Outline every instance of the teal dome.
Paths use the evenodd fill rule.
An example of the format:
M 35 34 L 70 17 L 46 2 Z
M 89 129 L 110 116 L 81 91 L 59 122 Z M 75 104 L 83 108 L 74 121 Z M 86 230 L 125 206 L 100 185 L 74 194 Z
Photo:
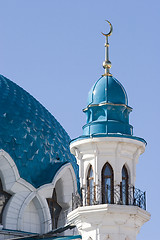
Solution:
M 18 169 L 20 176 L 36 188 L 42 185 L 52 182 L 53 178 L 60 167 L 67 163 L 71 163 L 75 171 L 78 183 L 78 167 L 76 163 L 76 160 L 70 152 L 69 147 L 70 139 L 67 133 L 56 119 L 32 96 L 20 87 L 8 79 L 1 75 L 0 76 L 0 144 L 0 148 L 6 151 L 13 159 Z
M 107 103 L 119 104 L 123 104 L 128 105 L 128 100 L 126 92 L 123 86 L 122 85 L 118 80 L 111 76 L 103 76 L 94 84 L 90 91 L 88 95 L 88 105 L 93 104 L 98 104 L 106 102 Z
M 132 110 L 128 105 L 128 100 L 126 92 L 124 88 L 118 80 L 111 76 L 103 76 L 94 84 L 90 91 L 88 95 L 88 106 L 83 110 L 86 114 L 87 119 L 87 123 L 83 127 L 83 136 L 89 136 L 97 134 L 118 134 L 133 135 L 133 127 L 129 123 L 129 115 Z

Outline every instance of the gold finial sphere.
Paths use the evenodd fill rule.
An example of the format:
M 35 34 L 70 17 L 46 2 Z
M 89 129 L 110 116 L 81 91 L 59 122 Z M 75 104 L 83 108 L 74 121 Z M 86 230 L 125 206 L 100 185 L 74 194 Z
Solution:
M 104 61 L 103 63 L 103 67 L 104 69 L 109 68 L 109 70 L 112 66 L 111 62 L 108 60 L 109 61 Z

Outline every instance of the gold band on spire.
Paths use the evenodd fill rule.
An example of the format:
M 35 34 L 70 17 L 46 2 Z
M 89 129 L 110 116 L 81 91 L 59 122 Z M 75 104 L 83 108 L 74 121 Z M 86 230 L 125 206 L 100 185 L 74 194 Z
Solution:
M 108 37 L 111 36 L 113 29 L 112 24 L 107 20 L 106 20 L 109 24 L 110 25 L 110 29 L 109 33 L 106 34 L 101 32 L 106 38 L 105 49 L 105 61 L 103 63 L 103 67 L 105 70 L 105 74 L 102 75 L 104 76 L 112 76 L 111 72 L 110 74 L 110 69 L 112 65 L 110 61 L 109 60 L 109 46 Z

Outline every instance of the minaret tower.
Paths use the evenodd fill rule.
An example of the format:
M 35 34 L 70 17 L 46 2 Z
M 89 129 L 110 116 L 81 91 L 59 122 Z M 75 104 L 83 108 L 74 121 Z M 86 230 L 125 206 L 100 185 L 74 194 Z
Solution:
M 118 80 L 114 78 L 110 72 L 111 64 L 108 53 L 109 47 L 108 37 L 112 34 L 112 24 L 108 21 L 111 31 L 107 34 L 101 33 L 106 37 L 105 50 L 105 60 L 103 64 L 105 71 L 104 75 L 94 84 L 89 93 L 88 98 L 88 106 L 83 110 L 87 117 L 87 122 L 83 127 L 83 135 L 72 141 L 70 145 L 71 153 L 76 156 L 79 167 L 79 175 L 80 179 L 81 193 L 77 193 L 77 195 L 73 195 L 73 210 L 68 216 L 68 220 L 76 225 L 81 235 L 83 240 L 135 240 L 138 233 L 142 225 L 150 219 L 150 215 L 146 210 L 146 194 L 135 187 L 136 173 L 136 165 L 140 156 L 145 150 L 146 143 L 144 139 L 137 137 L 133 135 L 133 128 L 129 123 L 129 115 L 132 110 L 128 105 L 128 100 L 126 92 L 124 88 Z

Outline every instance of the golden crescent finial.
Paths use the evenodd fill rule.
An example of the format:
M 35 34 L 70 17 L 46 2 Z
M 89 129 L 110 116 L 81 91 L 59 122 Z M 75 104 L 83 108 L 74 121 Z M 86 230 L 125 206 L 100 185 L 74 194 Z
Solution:
M 109 33 L 105 34 L 106 33 L 101 33 L 106 37 L 105 50 L 105 61 L 103 63 L 103 67 L 105 70 L 105 74 L 102 75 L 105 76 L 112 76 L 110 72 L 110 70 L 111 66 L 112 66 L 110 61 L 109 60 L 109 46 L 108 37 L 112 34 L 113 28 L 111 23 L 107 20 L 104 21 L 107 21 L 109 23 L 110 27 L 110 29 Z
M 106 34 L 102 32 L 101 33 L 105 36 L 107 37 L 111 35 L 113 31 L 113 28 L 111 23 L 107 20 L 104 20 L 108 22 L 110 26 L 110 30 L 108 34 Z

